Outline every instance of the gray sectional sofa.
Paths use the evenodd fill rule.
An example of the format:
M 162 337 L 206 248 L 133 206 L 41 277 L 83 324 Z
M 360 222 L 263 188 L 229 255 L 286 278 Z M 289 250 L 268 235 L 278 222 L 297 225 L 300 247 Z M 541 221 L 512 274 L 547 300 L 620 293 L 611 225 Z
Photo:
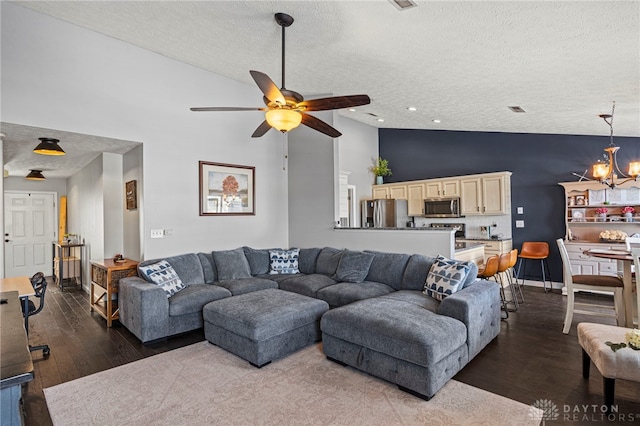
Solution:
M 160 259 L 141 262 L 138 276 L 121 279 L 119 285 L 120 322 L 144 343 L 203 327 L 208 340 L 217 344 L 209 335 L 222 326 L 226 341 L 232 341 L 228 333 L 234 326 L 225 327 L 224 321 L 214 326 L 203 319 L 203 309 L 210 318 L 218 318 L 224 309 L 236 312 L 244 300 L 262 300 L 262 297 L 241 297 L 223 302 L 215 302 L 254 292 L 262 292 L 272 300 L 284 291 L 324 301 L 330 309 L 317 314 L 317 337 L 322 336 L 324 352 L 329 359 L 354 367 L 395 383 L 405 390 L 428 399 L 500 333 L 500 294 L 496 283 L 478 279 L 476 264 L 465 263 L 466 276 L 459 290 L 440 301 L 424 293 L 425 281 L 436 259 L 428 256 L 365 251 L 341 250 L 329 247 L 299 249 L 298 273 L 278 274 L 270 273 L 272 268 L 269 250 L 244 247 L 234 250 L 184 254 L 163 259 L 173 267 L 185 287 L 169 297 L 163 289 L 145 278 L 145 266 L 157 264 Z M 279 289 L 274 293 L 263 292 L 270 289 Z M 256 363 L 261 364 L 267 360 L 260 358 Z

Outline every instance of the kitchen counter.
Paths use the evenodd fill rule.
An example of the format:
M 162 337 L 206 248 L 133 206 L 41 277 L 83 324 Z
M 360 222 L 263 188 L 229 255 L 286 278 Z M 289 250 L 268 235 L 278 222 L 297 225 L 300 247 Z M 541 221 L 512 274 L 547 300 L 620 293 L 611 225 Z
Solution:
M 398 231 L 396 230 L 419 231 L 436 231 L 443 232 L 441 231 L 451 232 L 450 230 L 440 229 L 436 229 L 428 227 L 385 227 L 381 228 L 369 227 L 336 227 L 333 229 L 340 230 L 391 230 Z
M 483 247 L 484 249 L 484 245 L 480 243 L 459 242 L 455 242 L 455 252 L 458 253 L 466 250 L 470 250 L 479 247 Z
M 471 241 L 507 241 L 513 239 L 510 237 L 488 238 L 475 238 L 465 237 L 464 240 Z

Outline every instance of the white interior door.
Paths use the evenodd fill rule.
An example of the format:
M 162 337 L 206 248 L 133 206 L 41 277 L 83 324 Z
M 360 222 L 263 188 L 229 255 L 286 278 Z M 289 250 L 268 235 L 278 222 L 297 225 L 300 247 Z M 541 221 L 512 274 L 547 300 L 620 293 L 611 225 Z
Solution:
M 56 194 L 43 192 L 5 192 L 4 197 L 5 236 L 4 234 L 5 254 L 4 264 L 6 277 L 23 276 L 31 276 L 37 272 L 42 272 L 46 275 L 52 275 L 52 241 L 56 240 L 55 213 L 55 204 Z

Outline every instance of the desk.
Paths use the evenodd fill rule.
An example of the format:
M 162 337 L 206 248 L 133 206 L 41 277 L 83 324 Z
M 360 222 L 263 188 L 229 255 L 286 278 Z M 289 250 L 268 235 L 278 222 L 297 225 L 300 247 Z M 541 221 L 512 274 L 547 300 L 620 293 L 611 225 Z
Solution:
M 632 292 L 633 286 L 633 281 L 631 269 L 631 265 L 633 264 L 633 258 L 629 252 L 624 250 L 592 249 L 584 252 L 586 254 L 590 256 L 595 257 L 616 260 L 619 274 L 621 274 L 624 287 L 623 288 L 623 296 L 625 308 L 624 319 L 625 317 L 625 324 L 620 325 L 629 328 L 633 328 L 633 296 Z
M 22 318 L 18 291 L 10 291 L 8 292 L 0 292 L 0 299 L 7 299 L 7 304 L 0 304 L 0 395 L 1 399 L 0 420 L 1 425 L 21 425 L 23 417 L 20 404 L 22 384 L 34 379 L 34 368 L 29 349 L 27 336 Z
M 28 312 L 28 301 L 29 296 L 34 296 L 35 292 L 29 277 L 25 276 L 19 276 L 21 277 L 4 278 L 0 279 L 0 292 L 4 292 L 17 291 L 19 297 L 23 304 L 23 312 Z M 25 316 L 25 328 L 28 335 L 28 316 Z

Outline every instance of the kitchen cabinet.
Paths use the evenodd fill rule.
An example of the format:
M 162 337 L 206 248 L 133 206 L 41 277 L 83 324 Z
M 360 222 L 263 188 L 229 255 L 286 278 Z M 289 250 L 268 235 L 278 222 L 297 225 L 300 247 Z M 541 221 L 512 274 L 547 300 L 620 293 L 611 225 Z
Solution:
M 510 188 L 510 173 L 496 173 L 483 176 L 463 179 L 460 180 L 461 212 L 462 216 L 471 215 L 496 215 L 507 214 L 507 198 L 511 196 L 507 192 L 507 188 Z
M 428 197 L 425 196 L 425 184 L 421 182 L 417 183 L 407 184 L 408 216 L 419 216 L 424 214 L 424 199 Z
M 429 180 L 424 182 L 425 190 L 425 198 L 433 198 L 456 197 L 460 195 L 460 179 L 449 179 L 447 180 Z
M 463 239 L 459 239 L 456 241 L 464 242 L 469 244 L 474 243 L 482 244 L 484 247 L 484 261 L 490 257 L 494 255 L 498 255 L 512 251 L 512 239 L 494 240 L 485 240 Z
M 407 199 L 407 184 L 384 184 L 382 185 L 377 185 L 373 186 L 372 191 L 372 199 Z

